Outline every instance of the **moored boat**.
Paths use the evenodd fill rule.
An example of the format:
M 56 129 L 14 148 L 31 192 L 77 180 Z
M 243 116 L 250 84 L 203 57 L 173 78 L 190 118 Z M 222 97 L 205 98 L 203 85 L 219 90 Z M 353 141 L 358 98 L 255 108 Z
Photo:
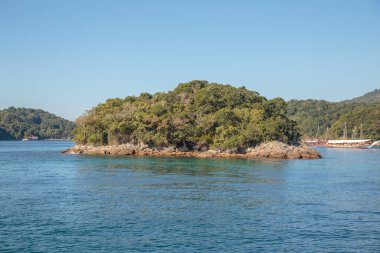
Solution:
M 370 139 L 360 139 L 358 140 L 328 140 L 326 144 L 327 147 L 334 148 L 358 148 L 360 149 L 369 148 L 373 146 L 377 143 Z
M 356 126 L 354 127 L 352 135 L 352 139 L 348 139 L 347 132 L 347 123 L 345 123 L 343 130 L 343 134 L 342 139 L 328 140 L 326 142 L 325 146 L 329 147 L 330 148 L 342 148 L 363 149 L 368 149 L 373 147 L 377 147 L 380 145 L 380 141 L 375 141 L 371 139 L 364 139 L 363 136 L 363 124 L 360 125 L 360 135 L 359 139 L 356 139 L 357 130 Z
M 24 141 L 29 141 L 34 140 L 32 141 L 39 140 L 39 137 L 38 136 L 30 135 L 29 137 L 25 137 L 21 140 Z

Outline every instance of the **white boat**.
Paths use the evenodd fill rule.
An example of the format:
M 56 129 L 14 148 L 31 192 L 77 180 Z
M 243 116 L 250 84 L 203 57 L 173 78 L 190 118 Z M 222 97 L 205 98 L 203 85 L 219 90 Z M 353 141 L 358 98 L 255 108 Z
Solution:
M 328 140 L 326 144 L 327 147 L 336 148 L 369 148 L 375 145 L 376 142 L 375 142 L 370 139 L 360 139 L 356 140 Z
M 39 137 L 32 135 L 28 136 L 30 137 L 25 137 L 21 140 L 24 141 L 32 141 L 39 140 Z
M 370 139 L 364 139 L 363 136 L 363 124 L 360 125 L 360 139 L 356 139 L 356 127 L 354 127 L 352 137 L 352 139 L 348 139 L 347 136 L 347 125 L 346 122 L 343 131 L 343 135 L 342 139 L 338 140 L 327 140 L 326 145 L 327 147 L 334 148 L 351 148 L 366 149 L 374 147 L 380 145 L 380 141 L 374 141 Z

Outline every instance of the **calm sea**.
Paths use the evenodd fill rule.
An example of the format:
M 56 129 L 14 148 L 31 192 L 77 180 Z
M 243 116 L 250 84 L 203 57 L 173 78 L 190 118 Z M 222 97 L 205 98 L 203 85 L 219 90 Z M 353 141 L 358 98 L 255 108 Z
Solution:
M 324 157 L 320 160 L 292 160 L 288 161 L 270 160 L 266 161 L 211 159 L 112 157 L 65 155 L 59 152 L 74 144 L 69 142 L 4 142 L 0 143 L 0 252 L 86 252 L 90 251 L 109 252 L 293 252 L 380 252 L 380 150 L 345 150 L 319 149 Z

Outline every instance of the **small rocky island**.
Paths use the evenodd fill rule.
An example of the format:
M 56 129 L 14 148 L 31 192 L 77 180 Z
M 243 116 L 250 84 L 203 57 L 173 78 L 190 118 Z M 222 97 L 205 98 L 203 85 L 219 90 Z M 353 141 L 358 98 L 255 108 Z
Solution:
M 316 159 L 322 157 L 318 152 L 310 148 L 299 145 L 300 135 L 297 123 L 286 116 L 286 103 L 281 97 L 269 100 L 254 91 L 248 90 L 244 87 L 236 88 L 232 86 L 195 80 L 187 83 L 181 83 L 172 91 L 165 93 L 160 92 L 155 94 L 143 93 L 139 97 L 129 96 L 123 99 L 109 99 L 104 103 L 98 105 L 77 119 L 74 132 L 77 145 L 63 152 L 73 154 L 157 156 L 195 157 L 254 158 L 297 159 Z
M 129 144 L 116 145 L 112 146 L 101 146 L 81 145 L 77 145 L 62 152 L 64 153 L 73 154 L 96 155 L 125 156 L 134 155 L 134 156 L 177 157 L 217 158 L 235 158 L 258 159 L 262 158 L 285 159 L 316 159 L 321 158 L 320 153 L 310 147 L 302 146 L 296 146 L 288 145 L 284 143 L 276 141 L 262 144 L 254 148 L 249 148 L 246 150 L 238 153 L 236 152 L 229 152 L 217 150 L 197 151 L 183 151 L 172 148 L 158 148 L 140 147 Z

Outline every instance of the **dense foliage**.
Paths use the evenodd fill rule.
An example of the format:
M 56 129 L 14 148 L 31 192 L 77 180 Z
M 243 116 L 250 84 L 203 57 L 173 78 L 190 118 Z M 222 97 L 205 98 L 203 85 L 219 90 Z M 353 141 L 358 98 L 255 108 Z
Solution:
M 277 140 L 285 142 L 296 142 L 300 136 L 294 121 L 288 119 L 286 115 L 286 102 L 280 98 L 268 100 L 261 96 L 257 92 L 249 91 L 244 87 L 236 88 L 229 85 L 224 85 L 202 81 L 193 81 L 179 84 L 174 90 L 167 93 L 157 93 L 153 95 L 144 92 L 139 97 L 129 96 L 124 99 L 110 99 L 94 108 L 81 117 L 77 119 L 77 127 L 75 131 L 75 140 L 80 143 L 87 143 L 95 145 L 130 143 L 161 147 L 174 146 L 178 148 L 203 150 L 210 147 L 218 149 L 239 149 L 254 146 L 264 141 Z
M 341 138 L 342 136 L 344 126 L 347 122 L 348 136 L 350 138 L 359 138 L 360 125 L 363 124 L 363 138 L 380 139 L 380 117 L 379 113 L 380 97 L 380 90 L 375 90 L 360 97 L 350 100 L 335 103 L 322 100 L 292 100 L 287 103 L 287 114 L 289 118 L 297 122 L 299 126 L 301 134 L 305 137 L 314 138 Z M 327 133 L 325 131 L 330 128 Z M 320 129 L 318 130 L 318 125 Z
M 42 110 L 10 107 L 9 109 L 0 110 L 0 140 L 10 140 L 26 138 L 32 136 L 36 136 L 41 139 L 54 138 L 68 138 L 72 137 L 72 132 L 75 126 L 73 122 L 64 119 Z
M 287 111 L 289 118 L 290 118 L 298 123 L 301 132 L 304 137 L 318 137 L 323 134 L 324 134 L 327 127 L 331 127 L 333 123 L 337 121 L 341 116 L 346 114 L 352 111 L 356 106 L 355 104 L 333 103 L 322 100 L 314 100 L 311 99 L 307 100 L 292 100 L 287 103 Z M 320 129 L 318 134 L 318 125 Z
M 359 138 L 360 136 L 360 125 L 363 124 L 362 128 L 363 132 L 363 137 L 378 140 L 376 139 L 380 139 L 380 103 L 358 107 L 350 112 L 342 116 L 335 122 L 333 124 L 330 131 L 333 136 L 342 136 L 345 123 L 347 123 L 348 135 Z

